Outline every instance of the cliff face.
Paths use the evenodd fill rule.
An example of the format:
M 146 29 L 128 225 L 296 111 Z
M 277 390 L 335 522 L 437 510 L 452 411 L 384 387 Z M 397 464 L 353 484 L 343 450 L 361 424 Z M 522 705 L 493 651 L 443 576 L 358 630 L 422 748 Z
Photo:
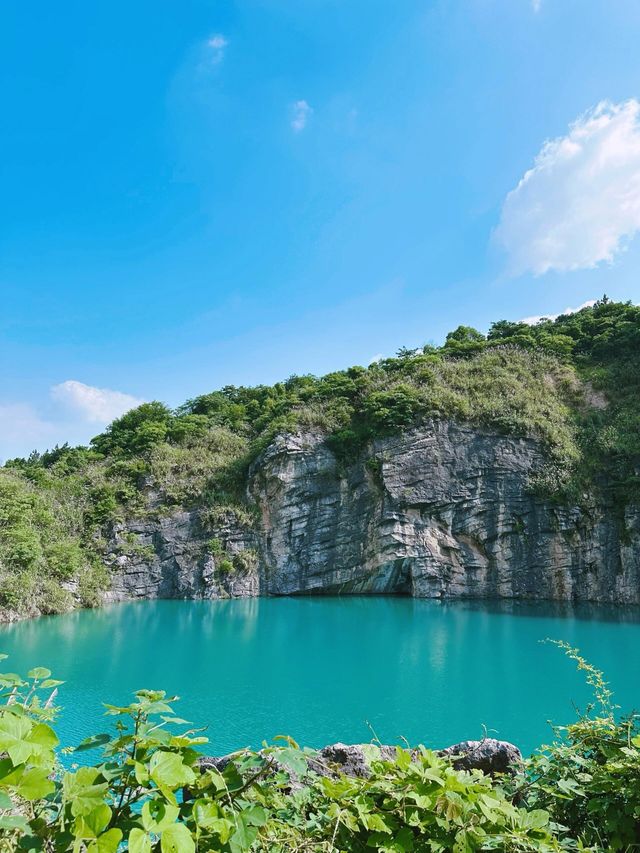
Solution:
M 203 528 L 198 513 L 181 511 L 154 521 L 145 520 L 117 526 L 112 532 L 107 559 L 111 575 L 111 588 L 105 597 L 107 601 L 160 598 L 193 599 L 210 599 L 257 596 L 261 593 L 257 568 L 225 570 L 223 561 L 240 554 L 254 555 L 257 542 L 255 534 L 237 523 L 233 516 L 227 516 L 212 530 Z M 214 552 L 211 545 L 214 540 L 221 545 L 224 557 Z
M 244 529 L 231 519 L 214 533 L 202 531 L 194 513 L 181 513 L 153 525 L 128 526 L 140 543 L 153 547 L 154 558 L 115 558 L 112 597 L 215 597 L 234 595 L 318 593 L 406 593 L 421 597 L 528 598 L 640 603 L 640 510 L 628 510 L 623 524 L 606 504 L 593 503 L 586 509 L 556 507 L 534 496 L 527 489 L 528 477 L 545 462 L 540 448 L 534 441 L 509 437 L 446 421 L 432 421 L 415 430 L 374 442 L 365 460 L 343 470 L 319 433 L 296 434 L 278 438 L 253 466 L 247 490 L 260 513 L 256 532 Z M 258 554 L 257 570 L 221 575 L 206 543 L 214 534 L 230 554 L 250 549 Z

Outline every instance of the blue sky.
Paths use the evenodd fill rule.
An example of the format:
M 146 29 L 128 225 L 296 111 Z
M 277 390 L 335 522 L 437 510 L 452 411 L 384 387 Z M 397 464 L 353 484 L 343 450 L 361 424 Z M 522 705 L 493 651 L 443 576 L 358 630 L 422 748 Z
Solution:
M 86 441 L 135 399 L 162 399 L 171 405 L 225 384 L 269 383 L 294 373 L 321 373 L 442 338 L 460 322 L 485 329 L 494 319 L 553 314 L 601 295 L 640 302 L 640 103 L 640 6 L 636 0 L 288 0 L 194 0 L 35 3 L 4 3 L 0 11 L 1 147 L 0 311 L 0 459 L 63 440 Z

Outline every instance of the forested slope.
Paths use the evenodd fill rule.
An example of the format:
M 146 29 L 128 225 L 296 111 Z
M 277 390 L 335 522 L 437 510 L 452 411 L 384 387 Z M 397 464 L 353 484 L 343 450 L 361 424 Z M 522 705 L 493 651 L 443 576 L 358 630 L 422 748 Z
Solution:
M 204 519 L 214 520 L 230 510 L 248 526 L 259 523 L 246 487 L 249 467 L 277 436 L 306 429 L 321 433 L 344 469 L 367 454 L 373 440 L 399 434 L 430 419 L 445 419 L 512 436 L 532 437 L 542 447 L 546 462 L 526 486 L 551 503 L 578 505 L 594 492 L 606 492 L 608 504 L 624 525 L 625 506 L 639 502 L 640 486 L 640 307 L 601 299 L 594 307 L 533 325 L 496 321 L 486 335 L 463 325 L 448 335 L 444 346 L 400 351 L 396 357 L 322 376 L 294 376 L 273 386 L 229 387 L 200 396 L 173 410 L 159 402 L 146 403 L 115 421 L 87 447 L 62 447 L 8 462 L 0 472 L 0 606 L 6 613 L 59 612 L 78 605 L 98 604 L 110 578 L 105 566 L 106 537 L 113 524 L 128 518 L 159 518 L 181 507 L 198 510 Z M 129 549 L 148 547 L 132 541 Z

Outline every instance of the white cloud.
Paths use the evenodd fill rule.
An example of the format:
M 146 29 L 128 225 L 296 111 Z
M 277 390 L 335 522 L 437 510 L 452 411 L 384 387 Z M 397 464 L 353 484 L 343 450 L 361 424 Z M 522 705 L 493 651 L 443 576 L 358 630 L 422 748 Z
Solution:
M 544 319 L 550 320 L 554 320 L 563 315 L 574 314 L 585 308 L 594 306 L 597 300 L 589 300 L 574 308 L 569 307 L 557 314 L 536 315 L 523 318 L 518 322 L 530 325 L 534 325 Z
M 51 441 L 54 434 L 54 428 L 52 424 L 42 419 L 31 405 L 24 403 L 0 404 L 0 461 L 27 452 L 35 447 Z
M 547 141 L 515 189 L 506 196 L 495 237 L 509 255 L 511 272 L 516 275 L 529 271 L 539 276 L 551 270 L 562 271 L 592 268 L 603 262 L 611 262 L 640 228 L 640 102 L 633 99 L 617 104 L 603 102 L 576 120 L 566 136 Z
M 534 12 L 537 13 L 541 10 L 542 0 L 532 0 L 532 7 Z
M 291 126 L 294 132 L 298 133 L 304 130 L 310 117 L 313 112 L 313 110 L 306 100 L 297 100 L 293 106 L 293 114 L 291 122 Z
M 208 39 L 207 44 L 210 54 L 210 61 L 214 64 L 219 64 L 223 60 L 226 47 L 228 46 L 228 40 L 221 34 L 215 34 Z
M 145 401 L 128 394 L 109 389 L 103 389 L 87 385 L 75 380 L 68 380 L 51 388 L 51 395 L 54 400 L 67 406 L 82 416 L 86 422 L 106 424 Z

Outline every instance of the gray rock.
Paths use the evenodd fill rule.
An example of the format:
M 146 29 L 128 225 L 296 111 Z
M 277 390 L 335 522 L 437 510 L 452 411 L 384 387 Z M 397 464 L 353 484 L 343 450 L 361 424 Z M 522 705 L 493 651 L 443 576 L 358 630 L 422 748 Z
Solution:
M 230 762 L 232 760 L 231 755 L 218 757 L 210 756 L 202 756 L 197 759 L 196 765 L 200 772 L 205 772 L 211 769 L 215 770 L 219 772 L 223 772 Z
M 322 776 L 334 776 L 340 773 L 352 777 L 366 778 L 370 777 L 370 763 L 373 757 L 378 757 L 384 760 L 392 760 L 397 752 L 394 746 L 349 745 L 339 742 L 322 748 L 310 763 L 310 769 Z
M 454 768 L 460 770 L 480 770 L 487 775 L 491 775 L 508 773 L 513 775 L 522 761 L 522 755 L 519 749 L 511 743 L 490 738 L 477 741 L 463 741 L 438 752 L 441 756 L 451 758 Z
M 333 778 L 343 775 L 359 778 L 368 778 L 371 774 L 371 762 L 376 759 L 394 760 L 396 755 L 396 747 L 388 745 L 356 744 L 346 744 L 340 742 L 323 747 L 308 760 L 308 769 L 317 775 Z M 488 775 L 505 774 L 514 774 L 522 761 L 520 749 L 508 742 L 487 738 L 480 741 L 465 741 L 439 751 L 438 755 L 450 759 L 455 770 L 479 770 Z M 215 769 L 222 772 L 232 759 L 233 755 L 218 757 L 201 757 L 198 761 L 198 767 L 203 772 L 209 769 Z M 305 778 L 301 779 L 278 763 L 277 756 L 270 755 L 268 773 L 285 769 L 291 779 L 292 789 L 302 787 Z
M 628 507 L 623 525 L 606 501 L 587 500 L 582 508 L 557 506 L 534 495 L 528 487 L 530 478 L 546 463 L 543 450 L 535 440 L 512 437 L 450 421 L 434 420 L 400 435 L 375 441 L 356 463 L 344 472 L 319 433 L 303 433 L 278 437 L 253 466 L 249 492 L 261 510 L 260 551 L 263 565 L 262 592 L 269 594 L 316 593 L 402 593 L 431 598 L 508 598 L 640 603 L 640 507 Z
M 257 544 L 255 533 L 242 524 L 230 513 L 216 527 L 203 527 L 198 511 L 177 511 L 172 514 L 154 519 L 131 520 L 125 524 L 115 525 L 111 532 L 106 560 L 111 570 L 111 588 L 105 597 L 106 601 L 164 598 L 177 599 L 213 599 L 256 596 L 260 593 L 258 567 L 226 573 L 220 570 L 221 556 L 210 553 L 210 542 L 214 539 L 219 541 L 226 555 L 233 556 L 245 553 L 255 554 Z

